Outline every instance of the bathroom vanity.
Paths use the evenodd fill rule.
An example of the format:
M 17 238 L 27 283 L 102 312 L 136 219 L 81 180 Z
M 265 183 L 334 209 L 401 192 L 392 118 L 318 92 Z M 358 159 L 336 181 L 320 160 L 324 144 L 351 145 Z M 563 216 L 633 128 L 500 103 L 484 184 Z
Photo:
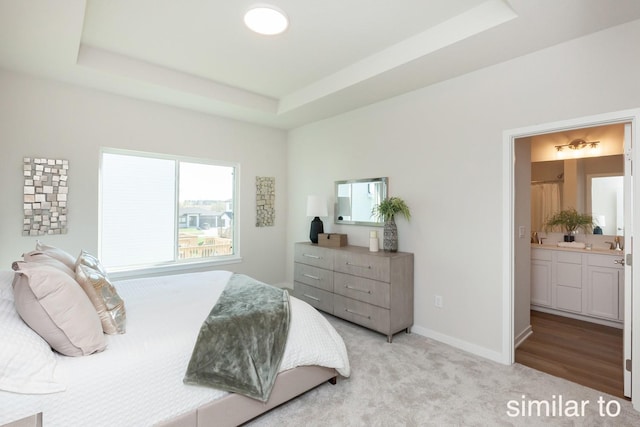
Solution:
M 599 251 L 533 244 L 531 250 L 531 309 L 571 317 L 615 327 L 622 328 L 624 317 L 624 253 L 619 251 Z

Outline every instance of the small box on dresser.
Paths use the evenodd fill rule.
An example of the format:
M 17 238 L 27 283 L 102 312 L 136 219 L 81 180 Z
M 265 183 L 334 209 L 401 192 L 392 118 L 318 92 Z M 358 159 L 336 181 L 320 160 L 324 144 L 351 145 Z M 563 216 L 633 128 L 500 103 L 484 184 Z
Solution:
M 320 233 L 318 236 L 318 245 L 325 247 L 340 247 L 347 246 L 348 242 L 347 234 L 329 233 Z
M 413 277 L 413 254 L 402 252 L 369 252 L 368 248 L 356 246 L 347 246 L 331 248 L 304 242 L 295 244 L 294 283 L 294 296 L 305 301 L 320 310 L 387 335 L 388 342 L 392 341 L 393 334 L 403 330 L 409 332 L 413 322 L 413 296 L 414 292 Z

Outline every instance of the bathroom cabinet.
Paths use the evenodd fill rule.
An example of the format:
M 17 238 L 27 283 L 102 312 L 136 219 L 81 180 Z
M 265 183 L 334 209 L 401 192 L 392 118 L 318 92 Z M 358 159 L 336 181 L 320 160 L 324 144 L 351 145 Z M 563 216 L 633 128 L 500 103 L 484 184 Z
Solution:
M 608 325 L 620 327 L 623 321 L 624 287 L 624 268 L 620 262 L 624 255 L 620 253 L 598 253 L 587 251 L 531 247 L 531 309 L 543 311 Z
M 294 286 L 293 295 L 320 310 L 386 335 L 388 342 L 392 341 L 393 334 L 403 330 L 409 332 L 413 322 L 414 269 L 413 262 L 413 254 L 404 252 L 370 252 L 368 248 L 356 246 L 332 247 L 322 247 L 309 243 L 295 243 L 294 260 Z

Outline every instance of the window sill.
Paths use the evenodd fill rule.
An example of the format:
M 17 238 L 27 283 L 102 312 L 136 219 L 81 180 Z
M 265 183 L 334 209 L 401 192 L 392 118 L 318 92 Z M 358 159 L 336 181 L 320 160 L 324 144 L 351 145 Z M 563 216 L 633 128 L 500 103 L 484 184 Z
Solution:
M 239 255 L 222 259 L 182 263 L 177 263 L 165 265 L 160 265 L 140 266 L 132 268 L 120 269 L 108 269 L 109 278 L 113 280 L 123 280 L 136 278 L 157 276 L 204 271 L 215 269 L 224 265 L 234 264 L 242 262 L 242 259 Z

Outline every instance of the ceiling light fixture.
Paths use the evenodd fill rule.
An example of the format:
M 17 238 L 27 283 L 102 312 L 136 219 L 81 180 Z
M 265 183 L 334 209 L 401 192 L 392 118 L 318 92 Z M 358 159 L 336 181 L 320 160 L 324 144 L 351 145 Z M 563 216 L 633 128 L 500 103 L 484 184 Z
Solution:
M 259 6 L 253 8 L 246 12 L 244 19 L 245 25 L 254 32 L 265 35 L 275 35 L 283 33 L 288 27 L 288 19 L 284 13 L 272 6 Z

